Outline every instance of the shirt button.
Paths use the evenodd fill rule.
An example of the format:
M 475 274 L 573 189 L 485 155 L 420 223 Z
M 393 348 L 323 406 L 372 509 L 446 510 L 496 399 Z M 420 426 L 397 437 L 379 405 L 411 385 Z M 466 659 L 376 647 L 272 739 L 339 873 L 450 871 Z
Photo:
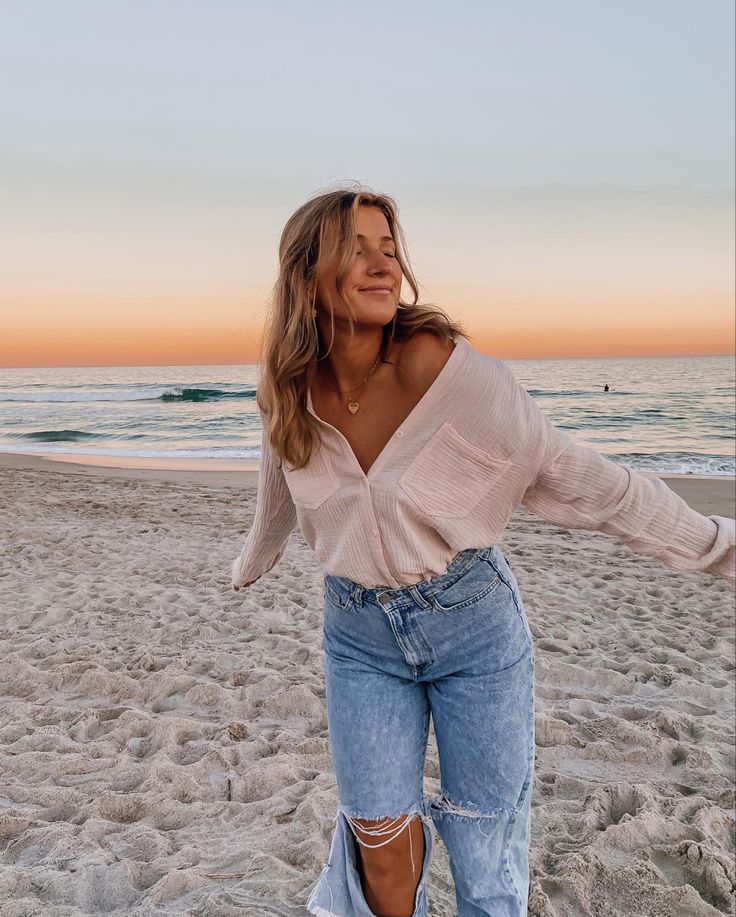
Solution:
M 400 438 L 401 437 L 403 436 L 403 431 L 399 430 L 396 433 L 396 437 Z
M 374 529 L 373 528 L 372 533 L 374 536 L 378 536 L 379 535 L 379 531 L 376 529 Z

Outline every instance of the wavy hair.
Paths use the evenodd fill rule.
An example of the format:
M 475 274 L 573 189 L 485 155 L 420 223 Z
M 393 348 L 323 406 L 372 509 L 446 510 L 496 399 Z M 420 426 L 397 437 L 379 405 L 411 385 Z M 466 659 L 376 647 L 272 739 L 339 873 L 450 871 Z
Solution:
M 413 294 L 412 302 L 399 302 L 393 320 L 384 326 L 383 353 L 390 340 L 406 340 L 419 330 L 429 331 L 446 341 L 455 336 L 469 337 L 462 326 L 434 304 L 419 305 L 418 286 L 409 263 L 404 235 L 398 219 L 398 205 L 389 195 L 375 193 L 355 182 L 348 187 L 322 192 L 301 205 L 286 221 L 279 244 L 279 273 L 267 303 L 266 319 L 260 345 L 260 373 L 256 401 L 263 415 L 270 445 L 277 456 L 294 468 L 304 467 L 319 444 L 321 431 L 318 423 L 307 409 L 307 393 L 317 365 L 318 356 L 324 350 L 313 310 L 316 306 L 317 281 L 324 266 L 337 264 L 336 283 L 338 296 L 347 308 L 351 334 L 354 334 L 354 312 L 341 287 L 354 256 L 356 210 L 360 206 L 375 206 L 385 214 L 395 244 L 397 260 Z M 334 314 L 330 311 L 332 334 L 334 341 Z

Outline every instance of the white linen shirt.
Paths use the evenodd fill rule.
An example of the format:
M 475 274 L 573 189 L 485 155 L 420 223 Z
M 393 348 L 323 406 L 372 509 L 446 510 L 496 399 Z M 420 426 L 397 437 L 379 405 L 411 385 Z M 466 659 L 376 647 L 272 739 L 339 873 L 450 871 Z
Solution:
M 700 515 L 658 478 L 645 476 L 573 441 L 568 434 L 553 425 L 503 362 L 478 352 L 461 336 L 434 382 L 387 442 L 366 475 L 343 434 L 315 414 L 308 391 L 307 408 L 321 424 L 322 442 L 305 467 L 297 470 L 285 462 L 280 470 L 264 429 L 254 522 L 231 572 L 234 587 L 259 578 L 281 559 L 297 521 L 307 544 L 315 551 L 324 573 L 346 577 L 368 588 L 408 586 L 443 572 L 456 554 L 463 549 L 496 545 L 511 516 L 520 504 L 541 517 L 566 528 L 597 530 L 614 536 L 634 551 L 658 558 L 676 571 L 705 571 L 733 580 L 736 576 L 736 524 L 732 518 Z

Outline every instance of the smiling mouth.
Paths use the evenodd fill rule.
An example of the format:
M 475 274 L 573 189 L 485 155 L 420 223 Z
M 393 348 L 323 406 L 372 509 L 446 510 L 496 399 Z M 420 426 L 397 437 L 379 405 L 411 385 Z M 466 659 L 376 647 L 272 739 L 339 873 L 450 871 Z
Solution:
M 388 289 L 365 289 L 359 291 L 361 292 L 371 294 L 377 294 L 386 295 L 392 291 Z

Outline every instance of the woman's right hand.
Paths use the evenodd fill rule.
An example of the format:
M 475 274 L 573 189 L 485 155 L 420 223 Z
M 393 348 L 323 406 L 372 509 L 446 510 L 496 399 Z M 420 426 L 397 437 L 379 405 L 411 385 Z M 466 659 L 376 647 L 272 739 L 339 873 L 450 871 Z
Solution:
M 234 584 L 240 577 L 240 558 L 238 557 L 233 561 L 231 579 L 232 589 L 235 591 L 239 591 L 239 589 L 249 586 L 256 581 L 258 577 L 239 586 Z

